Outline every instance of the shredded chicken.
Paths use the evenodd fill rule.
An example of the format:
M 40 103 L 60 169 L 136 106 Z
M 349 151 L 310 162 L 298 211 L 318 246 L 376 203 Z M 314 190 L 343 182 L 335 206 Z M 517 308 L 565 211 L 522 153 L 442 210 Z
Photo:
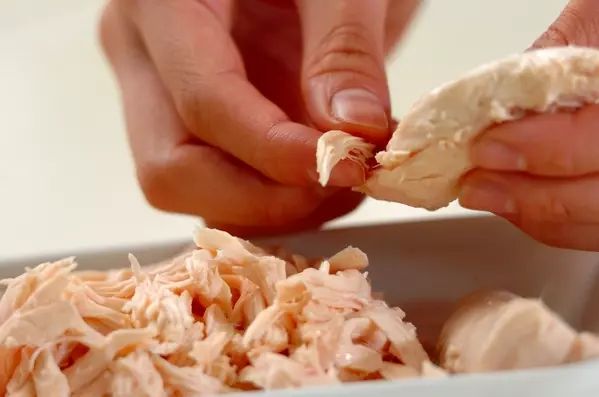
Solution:
M 326 186 L 328 182 L 333 169 L 341 160 L 348 159 L 366 167 L 366 161 L 374 156 L 375 145 L 369 143 L 358 137 L 355 137 L 342 131 L 336 130 L 332 130 L 322 135 L 317 144 L 317 150 L 316 154 L 317 164 L 317 169 L 319 176 L 319 182 L 322 186 Z
M 170 260 L 144 267 L 130 254 L 131 268 L 101 272 L 77 271 L 74 258 L 39 265 L 16 278 L 1 281 L 7 288 L 0 302 L 0 391 L 7 396 L 191 397 L 247 390 L 293 388 L 358 381 L 448 376 L 449 372 L 433 363 L 418 339 L 415 326 L 406 321 L 404 312 L 374 297 L 364 272 L 369 260 L 360 249 L 350 247 L 325 260 L 309 260 L 280 250 L 267 251 L 219 230 L 199 229 L 195 237 L 196 247 Z M 599 355 L 597 336 L 584 333 L 576 339 L 567 360 L 577 361 Z

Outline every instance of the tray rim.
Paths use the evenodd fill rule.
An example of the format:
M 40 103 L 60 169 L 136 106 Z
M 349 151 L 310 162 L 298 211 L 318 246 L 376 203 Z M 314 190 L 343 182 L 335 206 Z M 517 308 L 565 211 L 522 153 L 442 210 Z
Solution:
M 171 238 L 156 242 L 146 242 L 127 244 L 112 244 L 100 246 L 76 248 L 71 251 L 63 249 L 53 251 L 51 250 L 30 255 L 16 255 L 0 259 L 0 277 L 4 269 L 26 264 L 35 265 L 52 260 L 70 257 L 79 257 L 104 256 L 124 252 L 128 252 L 155 251 L 193 244 L 193 237 L 194 229 L 189 230 L 189 239 Z M 305 235 L 336 233 L 345 231 L 365 229 L 380 226 L 402 225 L 456 221 L 473 218 L 493 220 L 498 220 L 497 216 L 490 213 L 473 213 L 417 219 L 411 218 L 399 220 L 365 222 L 354 225 L 344 225 L 327 227 L 295 233 L 282 234 L 275 236 L 246 239 L 252 242 L 258 244 L 279 239 L 300 238 Z M 205 227 L 199 221 L 195 227 Z
M 339 385 L 288 389 L 230 393 L 231 397 L 255 396 L 260 397 L 330 397 L 343 394 L 352 397 L 361 397 L 374 392 L 381 397 L 394 397 L 400 395 L 410 397 L 480 397 L 482 392 L 487 392 L 490 397 L 529 397 L 533 396 L 554 397 L 563 397 L 564 390 L 556 387 L 565 377 L 571 378 L 569 384 L 590 393 L 567 395 L 582 397 L 596 397 L 599 392 L 599 379 L 596 375 L 599 365 L 599 359 L 594 359 L 583 362 L 568 364 L 556 367 L 552 367 L 485 373 L 459 374 L 444 378 L 418 378 L 393 381 L 379 381 L 348 383 Z M 585 383 L 579 380 L 585 378 Z M 538 391 L 534 392 L 535 386 Z

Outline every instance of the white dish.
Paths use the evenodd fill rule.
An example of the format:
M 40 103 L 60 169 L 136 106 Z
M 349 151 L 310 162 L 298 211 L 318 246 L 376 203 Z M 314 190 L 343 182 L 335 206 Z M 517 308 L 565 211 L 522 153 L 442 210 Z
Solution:
M 388 302 L 399 305 L 417 301 L 453 301 L 478 288 L 502 288 L 524 296 L 542 297 L 547 304 L 577 328 L 599 333 L 599 312 L 595 309 L 599 304 L 599 254 L 550 248 L 535 242 L 507 223 L 495 217 L 479 216 L 474 217 L 364 226 L 255 241 L 262 245 L 280 244 L 292 251 L 309 257 L 331 255 L 349 245 L 358 247 L 368 254 L 370 261 L 369 273 L 375 291 L 383 291 Z M 325 397 L 344 393 L 348 396 L 376 395 L 380 397 L 405 396 L 412 397 L 527 396 L 560 397 L 564 396 L 599 397 L 599 360 L 556 368 L 451 377 L 447 379 L 422 379 L 394 382 L 370 382 L 333 387 L 265 392 L 264 397 Z M 160 260 L 178 252 L 191 240 L 149 247 L 125 247 L 80 253 L 77 258 L 81 268 L 103 269 L 128 266 L 127 253 L 132 252 L 144 265 Z M 26 258 L 0 263 L 0 277 L 10 277 L 22 273 L 24 267 L 76 253 L 65 253 L 36 258 Z

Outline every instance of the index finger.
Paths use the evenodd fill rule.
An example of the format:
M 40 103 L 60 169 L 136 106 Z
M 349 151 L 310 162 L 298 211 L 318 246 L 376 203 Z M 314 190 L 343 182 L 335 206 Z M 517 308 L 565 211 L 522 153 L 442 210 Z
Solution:
M 484 133 L 472 148 L 471 157 L 475 166 L 489 169 L 507 171 L 521 171 L 540 176 L 559 177 L 582 176 L 599 172 L 599 156 L 596 151 L 599 146 L 599 105 L 590 105 L 573 112 L 562 112 L 551 114 L 529 116 L 520 120 L 499 125 Z
M 132 15 L 146 44 L 148 51 L 169 91 L 181 117 L 188 128 L 203 141 L 227 152 L 272 179 L 281 183 L 299 185 L 315 184 L 317 180 L 315 156 L 317 142 L 321 132 L 303 125 L 291 122 L 282 110 L 265 98 L 246 79 L 243 63 L 238 51 L 225 26 L 219 20 L 206 1 L 188 0 L 146 0 L 139 2 Z M 361 184 L 364 172 L 359 165 L 347 162 L 337 167 L 332 185 L 351 186 Z

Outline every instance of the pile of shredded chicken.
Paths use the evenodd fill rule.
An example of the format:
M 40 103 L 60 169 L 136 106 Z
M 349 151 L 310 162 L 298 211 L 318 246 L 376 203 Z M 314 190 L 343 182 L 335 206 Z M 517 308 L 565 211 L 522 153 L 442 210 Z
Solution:
M 179 397 L 207 395 L 243 390 L 291 388 L 367 380 L 447 376 L 447 371 L 432 363 L 417 337 L 415 327 L 405 320 L 405 312 L 374 297 L 364 271 L 368 264 L 367 256 L 357 248 L 349 247 L 326 260 L 311 261 L 280 251 L 267 251 L 219 230 L 199 229 L 195 237 L 196 247 L 168 261 L 144 267 L 131 255 L 131 268 L 105 271 L 75 271 L 76 265 L 73 258 L 42 264 L 16 278 L 3 281 L 7 288 L 0 302 L 0 388 L 9 396 L 112 396 Z M 487 369 L 506 364 L 506 357 L 493 361 L 473 347 L 460 360 L 454 352 L 468 341 L 456 332 L 445 339 L 451 345 L 446 354 L 451 365 L 450 372 L 473 371 L 484 360 Z M 514 322 L 497 320 L 506 335 L 511 327 L 530 340 L 530 335 Z M 544 350 L 562 342 L 553 339 L 538 346 Z M 585 358 L 599 351 L 585 347 Z M 469 319 L 453 321 L 451 327 L 456 328 Z M 567 346 L 559 359 L 572 356 Z M 494 333 L 479 329 L 477 338 Z M 576 345 L 577 357 L 582 357 L 582 344 Z M 512 335 L 507 338 L 515 344 L 518 339 Z
M 10 396 L 197 396 L 241 390 L 286 388 L 364 380 L 425 376 L 444 376 L 444 371 L 432 364 L 416 336 L 415 326 L 404 321 L 405 313 L 374 298 L 365 273 L 361 272 L 368 264 L 366 254 L 350 246 L 327 260 L 310 262 L 299 256 L 282 253 L 275 255 L 221 231 L 199 228 L 195 237 L 196 249 L 161 264 L 143 267 L 130 255 L 131 269 L 76 272 L 73 258 L 42 264 L 16 278 L 2 281 L 8 287 L 0 302 L 0 388 Z

